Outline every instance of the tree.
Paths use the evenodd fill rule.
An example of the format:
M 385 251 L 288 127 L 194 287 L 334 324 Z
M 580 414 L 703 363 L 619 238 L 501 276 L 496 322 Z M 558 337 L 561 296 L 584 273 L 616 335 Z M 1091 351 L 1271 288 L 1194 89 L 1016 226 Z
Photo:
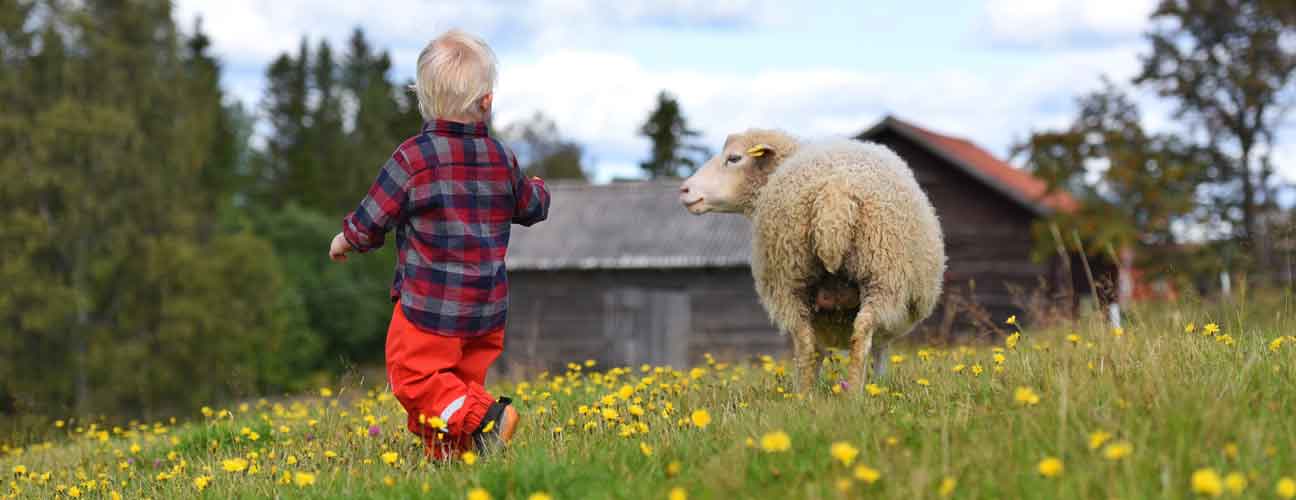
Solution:
M 1198 216 L 1196 191 L 1204 177 L 1208 158 L 1202 149 L 1171 135 L 1151 134 L 1144 129 L 1138 106 L 1120 89 L 1105 80 L 1105 88 L 1077 98 L 1079 111 L 1071 126 L 1061 130 L 1037 132 L 1026 142 L 1015 147 L 1015 154 L 1024 154 L 1027 167 L 1050 184 L 1053 189 L 1063 188 L 1079 197 L 1082 202 L 1081 210 L 1073 214 L 1061 214 L 1048 222 L 1079 230 L 1096 254 L 1109 245 L 1114 248 L 1135 247 L 1141 264 L 1155 272 L 1165 270 L 1179 263 L 1174 257 L 1184 255 L 1177 250 L 1181 228 L 1195 224 Z M 1046 226 L 1036 229 L 1037 251 L 1047 255 L 1053 252 L 1053 236 Z
M 312 337 L 298 325 L 302 310 L 286 298 L 272 248 L 251 233 L 223 231 L 212 208 L 231 155 L 225 154 L 230 132 L 222 126 L 218 65 L 207 55 L 201 31 L 188 40 L 175 28 L 169 2 L 139 2 L 127 8 L 110 1 L 48 2 L 22 12 L 16 21 L 2 8 L 4 74 L 0 86 L 6 105 L 0 109 L 0 172 L 8 180 L 0 190 L 0 237 L 12 242 L 0 267 L 0 323 L 6 332 L 0 341 L 0 398 L 11 411 L 86 414 L 92 411 L 147 417 L 188 410 L 202 402 L 287 388 L 315 362 Z
M 657 97 L 657 105 L 640 129 L 640 135 L 647 137 L 652 143 L 650 157 L 646 162 L 640 163 L 641 168 L 652 178 L 669 178 L 686 177 L 702 163 L 708 155 L 707 148 L 691 142 L 701 134 L 689 128 L 678 102 L 673 96 L 663 90 Z
M 565 139 L 560 135 L 556 124 L 542 113 L 538 111 L 528 119 L 506 126 L 500 134 L 507 142 L 517 156 L 520 164 L 527 174 L 549 179 L 574 179 L 583 181 L 587 180 L 582 163 L 583 149 L 580 144 Z
M 1260 224 L 1263 211 L 1272 205 L 1272 168 L 1265 158 L 1273 144 L 1283 114 L 1292 102 L 1293 76 L 1296 71 L 1296 46 L 1291 43 L 1296 34 L 1296 2 L 1249 0 L 1162 0 L 1152 15 L 1153 26 L 1147 35 L 1152 49 L 1142 57 L 1143 69 L 1134 80 L 1177 102 L 1176 117 L 1189 118 L 1201 127 L 1214 159 L 1211 180 L 1215 188 L 1207 191 L 1216 203 L 1215 213 L 1249 246 L 1261 268 L 1268 268 Z

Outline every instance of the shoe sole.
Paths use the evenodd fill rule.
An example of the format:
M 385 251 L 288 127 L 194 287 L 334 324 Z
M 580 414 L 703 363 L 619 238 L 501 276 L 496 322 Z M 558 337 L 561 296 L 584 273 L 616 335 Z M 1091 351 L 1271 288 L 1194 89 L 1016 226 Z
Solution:
M 498 435 L 503 443 L 508 444 L 511 440 L 517 428 L 519 420 L 519 413 L 510 405 L 505 407 L 503 414 L 503 424 L 498 431 Z

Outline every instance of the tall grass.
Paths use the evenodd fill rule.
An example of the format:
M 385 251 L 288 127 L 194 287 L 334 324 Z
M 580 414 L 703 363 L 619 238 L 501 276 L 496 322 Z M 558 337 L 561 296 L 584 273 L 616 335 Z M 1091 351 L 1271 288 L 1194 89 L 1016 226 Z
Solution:
M 92 498 L 273 497 L 465 498 L 470 492 L 500 498 L 525 498 L 541 492 L 555 498 L 715 498 L 925 498 L 946 495 L 958 498 L 1182 498 L 1240 487 L 1243 496 L 1274 498 L 1283 478 L 1296 478 L 1296 336 L 1296 308 L 1290 296 L 1253 297 L 1223 304 L 1188 302 L 1148 306 L 1131 311 L 1120 334 L 1095 320 L 1043 332 L 1024 326 L 1011 349 L 1005 345 L 902 349 L 886 374 L 869 387 L 842 387 L 840 359 L 826 360 L 823 384 L 805 394 L 794 394 L 784 363 L 770 359 L 737 365 L 714 361 L 685 371 L 658 367 L 617 367 L 604 371 L 574 359 L 569 371 L 495 389 L 514 396 L 526 419 L 510 451 L 468 463 L 429 463 L 404 427 L 405 415 L 383 390 L 339 389 L 334 395 L 306 395 L 290 401 L 213 410 L 189 423 L 147 423 L 124 429 L 94 429 L 70 419 L 59 431 L 67 437 L 19 450 L 6 446 L 0 462 L 0 495 L 41 498 L 77 493 Z M 1061 470 L 1046 477 L 1038 466 L 1046 457 L 1060 460 Z M 248 468 L 226 472 L 226 460 L 245 459 Z M 775 432 L 787 434 L 787 449 L 780 452 Z M 1211 323 L 1219 332 L 1203 333 Z

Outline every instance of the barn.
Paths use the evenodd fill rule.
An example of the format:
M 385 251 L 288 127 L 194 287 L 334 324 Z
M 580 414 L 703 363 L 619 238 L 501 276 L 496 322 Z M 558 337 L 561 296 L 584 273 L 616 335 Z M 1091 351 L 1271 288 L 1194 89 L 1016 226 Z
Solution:
M 677 204 L 678 180 L 603 184 L 551 183 L 552 201 L 549 221 L 531 228 L 515 230 L 508 257 L 511 293 L 508 345 L 500 367 L 506 370 L 554 369 L 569 361 L 593 359 L 605 366 L 635 366 L 646 362 L 680 367 L 695 363 L 707 352 L 726 359 L 782 353 L 788 348 L 785 338 L 777 334 L 758 302 L 749 269 L 750 225 L 740 215 L 691 216 Z M 937 210 L 945 235 L 949 262 L 945 290 L 965 294 L 998 319 L 1016 313 L 1009 287 L 1034 288 L 1041 282 L 1060 283 L 1064 276 L 1056 262 L 1037 263 L 1031 260 L 1031 222 L 1058 210 L 1075 211 L 1076 201 L 1062 193 L 1046 193 L 1046 183 L 1003 162 L 971 142 L 938 133 L 889 116 L 857 137 L 889 146 L 907 161 Z M 925 331 L 968 327 L 969 320 L 945 306 L 920 327 Z

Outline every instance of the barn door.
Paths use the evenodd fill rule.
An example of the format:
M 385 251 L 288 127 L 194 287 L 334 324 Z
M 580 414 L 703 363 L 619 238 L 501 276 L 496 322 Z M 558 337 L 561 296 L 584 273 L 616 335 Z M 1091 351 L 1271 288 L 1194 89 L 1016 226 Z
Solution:
M 688 354 L 689 330 L 691 324 L 689 296 L 686 292 L 635 288 L 621 288 L 608 291 L 604 294 L 604 335 L 609 347 L 608 361 L 614 365 L 623 366 L 636 366 L 646 363 L 657 365 L 669 365 L 677 369 L 684 369 Z

